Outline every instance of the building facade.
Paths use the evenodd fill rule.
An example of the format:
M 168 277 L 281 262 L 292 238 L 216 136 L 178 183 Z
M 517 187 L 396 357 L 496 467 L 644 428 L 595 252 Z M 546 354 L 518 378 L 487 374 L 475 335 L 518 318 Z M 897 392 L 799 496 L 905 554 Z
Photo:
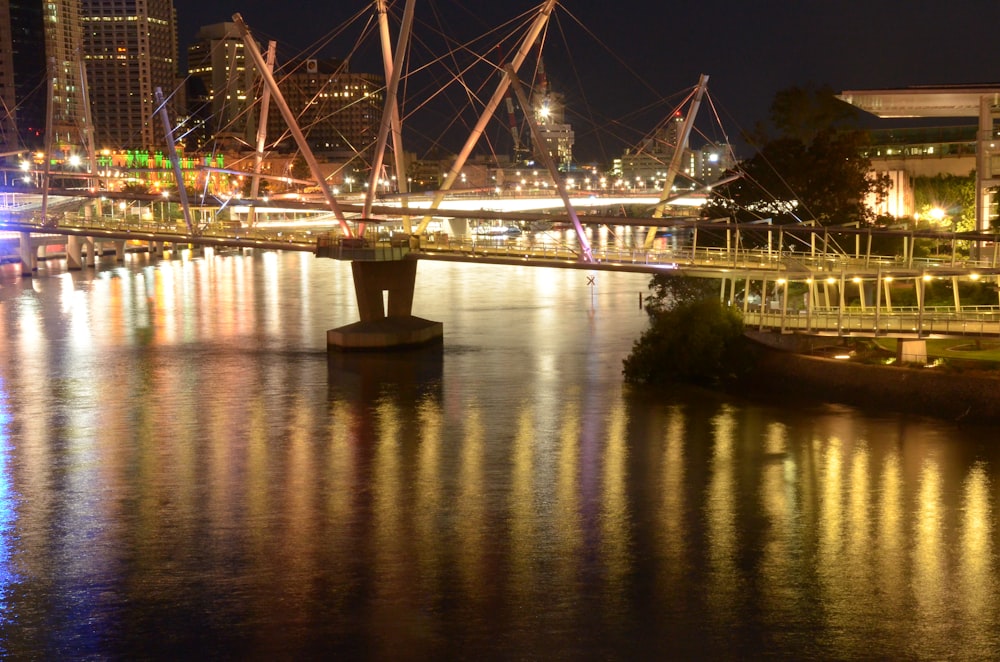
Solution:
M 160 88 L 166 99 L 170 119 L 176 118 L 176 111 L 183 107 L 183 94 L 177 94 L 177 40 L 175 11 L 171 0 L 82 0 L 81 19 L 84 33 L 83 40 L 97 148 L 161 149 L 165 143 L 162 120 L 157 115 L 156 88 Z
M 338 60 L 308 59 L 290 62 L 275 74 L 282 94 L 315 155 L 331 159 L 351 159 L 358 155 L 367 161 L 373 152 L 383 108 L 384 90 L 384 77 L 376 74 L 349 72 L 346 62 Z M 272 105 L 268 118 L 268 144 L 274 144 L 278 150 L 289 151 L 296 149 L 294 141 L 288 133 L 285 121 Z
M 253 64 L 245 52 L 245 44 L 235 23 L 226 22 L 201 27 L 195 37 L 195 42 L 187 48 L 188 76 L 188 116 L 193 125 L 186 142 L 189 147 L 201 148 L 211 141 L 222 141 L 226 146 L 254 145 L 257 124 L 253 104 L 258 77 Z
M 81 145 L 84 113 L 81 59 L 82 37 L 79 0 L 1 0 L 0 5 L 0 143 L 4 152 L 21 149 L 36 150 L 44 147 L 46 136 L 46 108 L 51 86 L 53 146 L 65 152 Z

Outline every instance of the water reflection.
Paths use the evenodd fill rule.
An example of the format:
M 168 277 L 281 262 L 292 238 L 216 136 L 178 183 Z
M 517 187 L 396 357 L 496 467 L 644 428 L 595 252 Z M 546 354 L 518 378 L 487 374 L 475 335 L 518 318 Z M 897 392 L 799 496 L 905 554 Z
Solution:
M 541 270 L 518 272 L 510 288 L 492 287 L 497 271 L 430 266 L 432 281 L 464 294 L 426 312 L 447 325 L 444 347 L 384 355 L 326 354 L 322 335 L 352 313 L 322 314 L 347 291 L 344 266 L 275 255 L 173 260 L 46 280 L 2 302 L 0 338 L 0 640 L 5 653 L 27 658 L 272 657 L 360 656 L 385 659 L 450 657 L 659 658 L 988 658 L 1000 647 L 995 516 L 1000 450 L 981 441 L 991 432 L 897 417 L 877 418 L 845 408 L 782 409 L 696 391 L 644 394 L 622 388 L 619 369 L 643 314 L 635 309 L 636 282 L 604 275 L 593 306 L 585 283 Z

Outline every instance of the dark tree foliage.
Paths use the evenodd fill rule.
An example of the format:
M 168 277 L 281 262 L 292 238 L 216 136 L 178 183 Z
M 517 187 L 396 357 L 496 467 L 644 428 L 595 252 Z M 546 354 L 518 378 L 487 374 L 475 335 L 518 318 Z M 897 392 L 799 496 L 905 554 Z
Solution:
M 713 386 L 729 381 L 739 375 L 746 363 L 746 351 L 742 319 L 738 311 L 724 306 L 715 297 L 680 303 L 659 313 L 651 319 L 651 325 L 634 344 L 632 351 L 623 363 L 624 378 L 627 383 L 658 385 L 680 382 L 704 386 Z
M 709 298 L 718 291 L 718 283 L 715 279 L 698 278 L 681 275 L 660 273 L 653 276 L 648 286 L 651 293 L 645 300 L 646 310 L 650 318 L 655 318 L 664 311 L 678 304 Z
M 663 274 L 656 274 L 648 285 L 652 293 L 646 300 L 651 325 L 634 344 L 632 351 L 623 363 L 623 372 L 626 382 L 640 384 L 665 384 L 675 382 L 712 386 L 727 382 L 743 372 L 748 364 L 741 316 L 737 310 L 725 306 L 717 300 L 718 282 L 714 280 Z
M 776 224 L 814 220 L 824 226 L 859 222 L 870 225 L 875 219 L 865 203 L 868 194 L 884 195 L 888 188 L 887 178 L 870 175 L 870 160 L 861 153 L 868 140 L 868 133 L 850 127 L 857 111 L 834 97 L 829 88 L 811 89 L 791 88 L 778 93 L 772 103 L 771 116 L 777 135 L 772 137 L 760 126 L 752 138 L 760 147 L 754 157 L 740 164 L 738 170 L 744 174 L 740 179 L 716 189 L 717 196 L 706 212 L 712 217 L 730 217 L 742 223 L 769 217 Z
M 826 85 L 818 88 L 794 86 L 776 92 L 770 108 L 770 122 L 781 136 L 797 139 L 807 144 L 813 141 L 819 132 L 826 130 L 852 130 L 859 127 L 860 112 L 852 106 L 837 99 L 834 90 Z
M 937 229 L 954 229 L 958 231 L 973 231 L 975 227 L 975 173 L 964 176 L 945 174 L 939 174 L 935 176 L 913 177 L 914 200 L 915 208 L 922 216 L 935 207 L 942 209 L 946 215 Z

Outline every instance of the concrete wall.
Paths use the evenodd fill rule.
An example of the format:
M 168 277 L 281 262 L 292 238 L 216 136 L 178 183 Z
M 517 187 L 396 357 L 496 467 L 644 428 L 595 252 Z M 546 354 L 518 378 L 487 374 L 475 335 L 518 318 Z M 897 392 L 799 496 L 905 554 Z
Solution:
M 756 370 L 742 386 L 790 397 L 840 402 L 866 408 L 920 414 L 954 420 L 988 422 L 1000 421 L 1000 370 L 995 376 L 988 373 L 944 372 L 939 368 L 880 366 L 803 355 L 754 342 L 759 354 Z

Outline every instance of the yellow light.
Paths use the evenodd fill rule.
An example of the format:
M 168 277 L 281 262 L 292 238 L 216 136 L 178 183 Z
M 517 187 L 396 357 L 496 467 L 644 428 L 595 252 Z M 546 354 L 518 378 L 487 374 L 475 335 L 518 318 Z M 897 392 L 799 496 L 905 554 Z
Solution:
M 923 277 L 923 279 L 926 283 L 934 279 L 933 278 L 931 275 L 927 274 L 926 273 Z
M 893 277 L 891 276 L 887 276 L 883 279 L 886 283 L 890 283 L 893 281 Z
M 828 277 L 826 280 L 827 283 L 832 285 L 836 283 L 836 279 L 832 277 Z
M 981 276 L 977 273 L 971 273 L 969 276 L 970 279 L 974 281 L 978 281 L 980 277 Z
M 861 283 L 861 278 L 859 277 L 853 277 L 852 280 L 853 283 L 857 284 Z

